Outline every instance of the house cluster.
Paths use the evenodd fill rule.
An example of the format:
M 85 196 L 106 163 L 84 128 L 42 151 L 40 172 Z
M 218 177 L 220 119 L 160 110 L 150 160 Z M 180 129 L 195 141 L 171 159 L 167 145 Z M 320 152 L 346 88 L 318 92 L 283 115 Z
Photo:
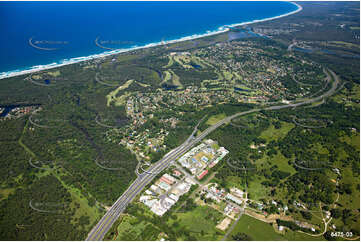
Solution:
M 293 204 L 296 208 L 307 210 L 307 207 L 303 204 L 302 203 L 295 200 L 294 199 Z
M 147 189 L 144 193 L 140 198 L 140 201 L 150 208 L 150 210 L 159 216 L 161 216 L 165 213 L 178 201 L 181 196 L 185 194 L 190 190 L 192 183 L 188 180 L 184 180 L 180 179 L 184 175 L 179 171 L 174 169 L 173 175 L 165 174 Z M 174 177 L 178 177 L 178 179 Z
M 310 229 L 313 233 L 314 232 L 316 231 L 315 227 L 317 227 L 313 225 L 306 222 L 302 222 L 297 220 L 295 220 L 295 224 L 302 228 Z
M 240 212 L 240 206 L 243 205 L 247 198 L 246 193 L 236 188 L 232 188 L 228 194 L 223 188 L 219 188 L 219 185 L 215 183 L 211 184 L 208 184 L 210 185 L 204 187 L 202 192 L 200 193 L 205 196 L 206 199 L 210 199 L 216 202 L 217 203 L 221 203 L 219 202 L 224 201 L 226 204 L 225 209 L 224 207 L 223 213 L 228 216 L 233 217 Z
M 203 191 L 205 194 L 205 198 L 207 199 L 211 199 L 217 203 L 221 202 L 224 198 L 226 193 L 224 189 L 219 189 L 217 184 L 212 185 L 214 186 L 210 186 L 208 189 L 208 186 L 205 186 Z
M 198 181 L 199 180 L 203 179 L 208 172 L 208 169 L 213 167 L 230 152 L 223 147 L 219 147 L 215 141 L 209 139 L 195 147 L 181 157 L 178 161 L 180 165 L 189 170 L 192 175 L 197 177 Z
M 21 117 L 25 115 L 30 114 L 35 110 L 37 109 L 37 106 L 29 106 L 25 107 L 20 107 L 12 108 L 8 113 L 5 108 L 0 108 L 0 120 L 12 119 Z
M 166 137 L 170 132 L 165 129 L 161 128 L 158 130 L 152 130 L 146 129 L 138 133 L 137 130 L 133 130 L 133 127 L 128 127 L 120 142 L 120 144 L 124 145 L 142 159 L 150 160 L 149 154 L 153 152 L 158 152 L 166 149 L 166 145 L 164 145 L 164 141 Z
M 228 101 L 232 100 L 231 99 L 232 92 L 228 91 L 216 90 L 211 90 L 207 88 L 200 88 L 196 86 L 187 86 L 184 90 L 176 91 L 164 90 L 160 88 L 154 92 L 144 93 L 137 93 L 130 95 L 127 100 L 126 109 L 127 116 L 132 119 L 133 125 L 141 124 L 145 122 L 151 118 L 151 114 L 156 112 L 160 109 L 172 110 L 179 106 L 188 105 L 195 105 L 202 108 L 202 107 L 220 102 Z
M 235 215 L 239 213 L 240 212 L 240 208 L 234 205 L 235 204 L 227 203 L 226 207 L 224 209 L 223 213 L 228 216 L 235 217 Z
M 296 31 L 298 30 L 294 28 L 290 25 L 291 26 L 280 28 L 275 29 L 273 28 L 264 28 L 260 27 L 256 28 L 253 28 L 253 32 L 261 35 L 270 37 L 282 34 L 288 34 Z
M 283 83 L 285 78 L 290 78 L 287 76 L 296 73 L 292 67 L 294 66 L 296 61 L 290 59 L 288 60 L 275 57 L 267 54 L 273 50 L 265 51 L 255 44 L 250 42 L 237 40 L 232 42 L 232 44 L 223 43 L 211 46 L 201 50 L 197 50 L 192 53 L 198 57 L 202 57 L 205 61 L 213 65 L 220 70 L 225 70 L 233 75 L 228 83 L 230 86 L 234 86 L 234 80 L 237 83 L 241 83 L 252 90 L 257 90 L 257 92 L 253 92 L 252 95 L 244 94 L 244 97 L 255 96 L 262 101 L 265 101 L 269 99 L 279 99 L 292 97 L 295 95 L 289 91 Z M 309 68 L 302 66 L 297 70 L 306 70 L 311 68 Z M 309 75 L 302 74 L 303 78 L 309 79 Z M 242 61 L 238 60 L 242 57 Z

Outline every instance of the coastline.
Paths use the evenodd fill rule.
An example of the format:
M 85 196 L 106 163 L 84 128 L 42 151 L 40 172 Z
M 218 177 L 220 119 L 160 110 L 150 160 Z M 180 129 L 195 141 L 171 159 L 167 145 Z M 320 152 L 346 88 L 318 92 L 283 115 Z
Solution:
M 83 57 L 76 57 L 59 61 L 59 63 L 55 62 L 50 64 L 42 65 L 38 65 L 28 68 L 24 70 L 16 70 L 4 72 L 0 72 L 0 79 L 2 79 L 24 75 L 37 72 L 51 69 L 63 66 L 73 64 L 105 57 L 123 53 L 132 51 L 142 49 L 170 44 L 197 39 L 205 37 L 219 34 L 224 33 L 230 30 L 230 28 L 235 27 L 257 23 L 273 20 L 281 18 L 300 12 L 303 8 L 299 4 L 292 2 L 288 2 L 298 7 L 297 9 L 288 13 L 276 16 L 263 19 L 227 25 L 223 25 L 216 30 L 211 31 L 207 31 L 203 34 L 195 34 L 188 36 L 182 37 L 177 39 L 152 43 L 147 44 L 143 46 L 137 46 L 125 49 L 120 49 L 108 51 L 99 54 L 95 54 Z

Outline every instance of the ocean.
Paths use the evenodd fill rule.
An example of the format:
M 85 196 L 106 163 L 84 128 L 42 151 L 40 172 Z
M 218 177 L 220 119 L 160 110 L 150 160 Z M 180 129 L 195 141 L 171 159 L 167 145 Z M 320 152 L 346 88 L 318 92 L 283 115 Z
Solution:
M 0 2 L 0 29 L 2 38 L 0 38 L 0 79 L 23 71 L 39 69 L 46 67 L 88 59 L 111 51 L 115 53 L 124 50 L 147 45 L 149 46 L 163 43 L 174 40 L 193 38 L 224 31 L 227 26 L 271 18 L 294 12 L 300 8 L 291 2 Z

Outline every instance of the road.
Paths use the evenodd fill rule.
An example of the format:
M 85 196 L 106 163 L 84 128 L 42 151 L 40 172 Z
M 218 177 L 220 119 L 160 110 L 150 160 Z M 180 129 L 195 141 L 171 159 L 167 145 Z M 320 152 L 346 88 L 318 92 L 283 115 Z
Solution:
M 297 44 L 296 39 L 293 39 L 291 44 L 289 45 L 287 50 L 290 51 L 292 51 L 293 46 L 295 46 Z
M 102 240 L 117 219 L 129 203 L 152 181 L 155 176 L 161 172 L 195 145 L 216 129 L 224 124 L 229 123 L 233 118 L 263 110 L 277 110 L 287 108 L 294 108 L 299 106 L 316 102 L 333 94 L 337 88 L 339 81 L 339 79 L 336 74 L 329 70 L 329 72 L 326 72 L 329 78 L 331 78 L 331 74 L 334 81 L 330 90 L 319 96 L 314 98 L 308 99 L 304 101 L 285 105 L 280 105 L 263 108 L 259 108 L 241 112 L 225 118 L 224 119 L 209 127 L 196 137 L 193 137 L 196 131 L 193 131 L 192 135 L 182 144 L 164 156 L 161 160 L 154 164 L 145 172 L 139 175 L 137 178 L 129 187 L 118 199 L 90 232 L 86 240 L 89 241 L 97 241 Z M 196 130 L 198 125 L 197 125 L 195 129 Z

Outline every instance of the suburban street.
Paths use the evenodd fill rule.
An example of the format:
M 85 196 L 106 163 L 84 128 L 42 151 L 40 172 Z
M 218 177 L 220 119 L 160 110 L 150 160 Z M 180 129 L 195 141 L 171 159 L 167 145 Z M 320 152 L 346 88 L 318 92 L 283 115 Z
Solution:
M 333 94 L 337 89 L 339 82 L 338 76 L 328 69 L 327 78 L 333 79 L 332 86 L 329 90 L 320 96 L 293 103 L 254 109 L 238 113 L 225 118 L 204 130 L 201 134 L 195 137 L 193 136 L 197 130 L 198 124 L 189 138 L 182 144 L 167 154 L 159 161 L 151 166 L 148 170 L 137 177 L 137 178 L 123 194 L 118 199 L 90 232 L 86 240 L 90 241 L 97 240 L 102 240 L 114 223 L 119 217 L 129 203 L 152 181 L 154 177 L 168 167 L 195 145 L 202 140 L 213 131 L 224 124 L 228 123 L 236 117 L 264 110 L 277 110 L 287 108 L 294 108 L 299 106 L 313 103 L 321 100 Z

